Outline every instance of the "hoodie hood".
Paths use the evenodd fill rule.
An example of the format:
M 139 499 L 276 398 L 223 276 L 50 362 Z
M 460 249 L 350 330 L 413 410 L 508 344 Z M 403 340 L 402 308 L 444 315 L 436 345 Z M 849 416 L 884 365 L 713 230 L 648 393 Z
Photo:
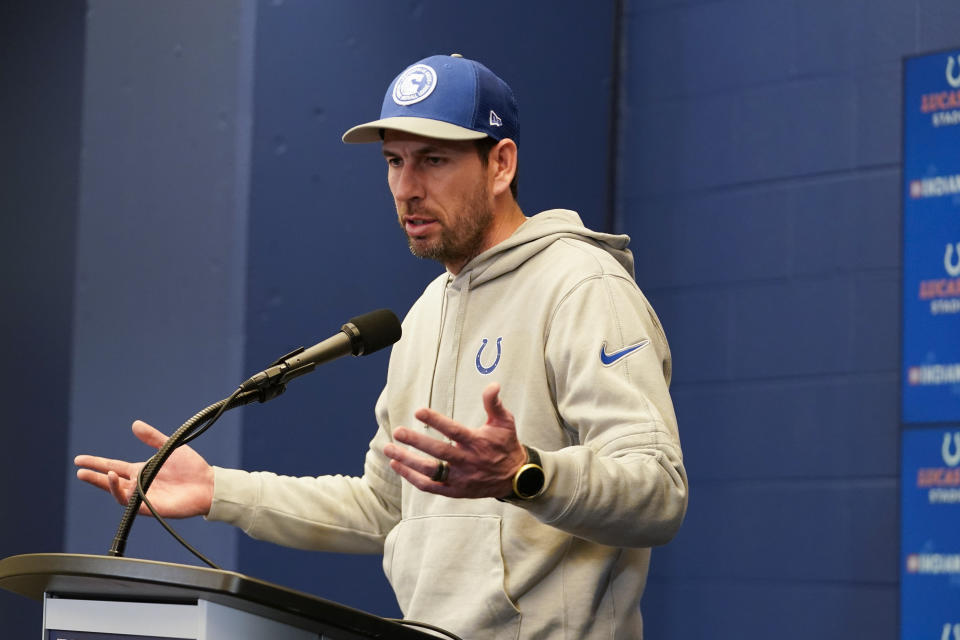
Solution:
M 561 209 L 553 209 L 538 214 L 529 218 L 507 239 L 477 256 L 465 265 L 455 279 L 469 278 L 470 286 L 474 287 L 514 270 L 555 241 L 566 238 L 577 239 L 601 248 L 614 257 L 630 276 L 634 277 L 634 263 L 632 254 L 628 247 L 630 236 L 609 234 L 593 231 L 585 227 L 576 211 Z

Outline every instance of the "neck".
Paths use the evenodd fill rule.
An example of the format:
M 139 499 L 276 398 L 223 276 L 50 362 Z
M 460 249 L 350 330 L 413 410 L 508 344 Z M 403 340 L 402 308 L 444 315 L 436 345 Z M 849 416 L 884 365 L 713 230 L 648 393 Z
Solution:
M 457 275 L 466 263 L 478 255 L 502 242 L 511 236 L 524 222 L 526 218 L 519 206 L 512 196 L 507 196 L 504 202 L 495 202 L 493 220 L 487 230 L 483 244 L 477 254 L 455 264 L 448 263 L 443 266 L 453 275 Z

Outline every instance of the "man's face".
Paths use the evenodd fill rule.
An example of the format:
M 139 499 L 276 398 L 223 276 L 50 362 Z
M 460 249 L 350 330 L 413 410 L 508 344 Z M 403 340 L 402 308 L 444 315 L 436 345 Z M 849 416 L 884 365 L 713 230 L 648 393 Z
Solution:
M 486 237 L 493 221 L 493 203 L 487 187 L 487 168 L 483 165 L 472 141 L 450 141 L 433 139 L 395 131 L 386 131 L 382 150 L 388 165 L 388 183 L 395 201 L 399 222 L 407 236 L 411 252 L 416 256 L 438 260 L 455 274 L 468 261 L 487 248 Z

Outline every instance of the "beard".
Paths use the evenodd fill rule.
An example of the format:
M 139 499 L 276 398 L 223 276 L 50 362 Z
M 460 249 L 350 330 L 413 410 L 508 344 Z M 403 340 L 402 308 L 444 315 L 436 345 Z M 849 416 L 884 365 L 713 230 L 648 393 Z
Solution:
M 459 215 L 451 219 L 440 221 L 441 232 L 439 237 L 431 241 L 417 239 L 406 234 L 410 251 L 416 257 L 435 260 L 444 264 L 464 264 L 484 250 L 487 233 L 493 221 L 493 212 L 488 200 L 486 184 L 482 184 L 463 202 Z M 397 206 L 401 216 L 422 211 L 429 213 L 425 208 L 403 204 Z

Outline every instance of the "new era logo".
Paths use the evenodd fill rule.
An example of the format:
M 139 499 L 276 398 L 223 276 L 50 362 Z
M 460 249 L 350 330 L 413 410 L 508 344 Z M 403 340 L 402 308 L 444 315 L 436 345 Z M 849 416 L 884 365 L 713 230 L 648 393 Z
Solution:
M 502 126 L 502 120 L 492 109 L 490 112 L 489 123 L 491 126 L 495 126 L 499 127 Z

